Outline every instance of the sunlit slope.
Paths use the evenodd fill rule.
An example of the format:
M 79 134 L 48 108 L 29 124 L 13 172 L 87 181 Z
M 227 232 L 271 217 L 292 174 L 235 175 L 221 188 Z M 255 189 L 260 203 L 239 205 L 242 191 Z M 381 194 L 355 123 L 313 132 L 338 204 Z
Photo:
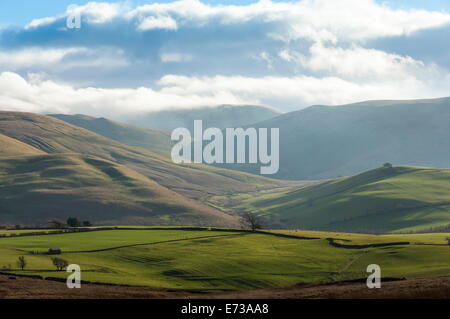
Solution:
M 92 132 L 51 117 L 29 113 L 9 112 L 0 112 L 0 133 L 8 136 L 48 153 L 65 153 L 72 152 L 95 156 L 122 164 L 149 177 L 162 185 L 192 197 L 199 197 L 209 194 L 220 194 L 230 192 L 250 191 L 259 188 L 270 187 L 280 184 L 280 182 L 258 176 L 229 170 L 215 168 L 203 165 L 176 165 L 168 157 L 144 148 L 128 146 Z
M 2 134 L 0 134 L 0 156 L 3 157 L 8 156 L 29 155 L 46 154 L 38 149 L 31 146 L 9 137 Z
M 164 154 L 170 154 L 171 146 L 170 132 L 153 129 L 144 128 L 127 124 L 117 122 L 104 118 L 97 118 L 85 115 L 75 115 L 53 114 L 49 116 L 57 118 L 66 122 L 86 129 L 119 142 L 132 146 L 142 147 Z
M 25 156 L 14 158 L 3 158 L 0 162 L 0 223 L 20 223 L 41 225 L 46 224 L 48 218 L 66 219 L 73 216 L 99 224 L 126 224 L 165 225 L 237 225 L 236 221 L 231 217 L 218 211 L 199 204 L 168 189 L 140 174 L 122 165 L 91 156 L 75 154 L 51 154 L 49 155 Z
M 450 170 L 419 167 L 393 167 L 376 169 L 352 177 L 333 180 L 317 185 L 279 194 L 275 194 L 246 200 L 240 207 L 268 214 L 280 219 L 283 223 L 291 228 L 296 228 L 339 231 L 394 231 L 423 230 L 450 225 Z

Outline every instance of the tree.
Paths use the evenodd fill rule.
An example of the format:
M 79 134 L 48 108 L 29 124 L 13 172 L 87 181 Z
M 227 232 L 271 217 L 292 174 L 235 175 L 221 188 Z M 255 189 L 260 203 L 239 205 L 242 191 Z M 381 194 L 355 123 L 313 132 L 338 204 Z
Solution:
M 27 262 L 24 256 L 19 256 L 17 262 L 17 266 L 23 271 L 26 266 L 27 266 Z
M 61 271 L 67 268 L 68 264 L 69 264 L 67 260 L 60 258 L 54 257 L 56 258 L 52 258 L 53 265 L 57 268 L 58 271 Z
M 249 229 L 252 231 L 254 231 L 262 228 L 260 220 L 254 213 L 247 212 L 243 212 L 241 215 L 241 225 L 245 228 Z
M 65 224 L 64 222 L 58 219 L 54 218 L 52 218 L 48 219 L 48 221 L 49 227 L 54 228 L 63 228 Z
M 385 168 L 392 168 L 393 166 L 391 163 L 387 162 L 388 163 L 384 163 L 383 166 Z
M 92 226 L 92 223 L 89 221 L 83 221 L 83 223 L 82 223 L 84 227 L 88 227 Z
M 79 227 L 81 224 L 80 220 L 78 218 L 74 217 L 69 217 L 67 220 L 67 224 L 71 227 Z

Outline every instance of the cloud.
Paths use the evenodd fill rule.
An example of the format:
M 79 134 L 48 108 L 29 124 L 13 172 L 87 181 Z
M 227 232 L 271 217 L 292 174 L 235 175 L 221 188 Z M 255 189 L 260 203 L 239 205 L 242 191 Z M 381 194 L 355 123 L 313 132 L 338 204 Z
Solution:
M 167 16 L 165 17 L 148 17 L 142 20 L 139 24 L 137 28 L 139 30 L 143 31 L 156 29 L 177 30 L 178 28 L 177 22 L 172 18 Z
M 23 28 L 5 28 L 0 31 L 0 71 L 5 79 L 7 73 L 28 94 L 29 99 L 17 93 L 14 98 L 2 92 L 2 107 L 19 107 L 39 110 L 60 109 L 69 112 L 112 115 L 174 107 L 190 107 L 219 104 L 247 103 L 271 105 L 286 111 L 314 104 L 338 104 L 370 99 L 434 97 L 448 94 L 448 76 L 450 68 L 448 56 L 448 41 L 440 35 L 442 30 L 450 30 L 450 14 L 435 11 L 394 9 L 371 0 L 308 0 L 285 2 L 264 0 L 246 5 L 209 5 L 196 0 L 182 0 L 168 3 L 155 3 L 133 7 L 127 2 L 110 3 L 92 2 L 82 6 L 74 6 L 57 16 L 33 20 Z M 66 17 L 79 13 L 82 21 L 81 29 L 71 30 L 66 28 Z M 30 80 L 29 73 L 46 74 L 45 79 Z M 54 94 L 45 89 L 50 86 L 56 90 Z M 69 102 L 63 98 L 64 94 L 75 102 Z M 432 50 L 436 45 L 443 50 Z M 54 100 L 41 97 L 53 96 Z
M 0 67 L 13 69 L 17 69 L 38 66 L 42 67 L 45 66 L 49 66 L 62 61 L 66 57 L 72 54 L 85 53 L 89 50 L 86 48 L 57 48 L 53 49 L 47 48 L 31 47 L 25 49 L 10 51 L 0 51 Z
M 308 38 L 318 41 L 335 41 L 341 38 L 355 40 L 361 40 L 383 36 L 393 36 L 410 34 L 420 30 L 441 26 L 450 22 L 450 15 L 442 12 L 431 12 L 423 10 L 394 10 L 386 6 L 380 5 L 371 0 L 308 0 L 292 2 L 274 2 L 267 0 L 262 0 L 256 3 L 242 6 L 230 5 L 212 6 L 204 4 L 197 0 L 182 0 L 176 2 L 160 4 L 150 4 L 139 7 L 125 14 L 130 19 L 139 19 L 144 21 L 149 18 L 158 20 L 161 16 L 174 22 L 167 25 L 169 30 L 173 30 L 175 21 L 179 24 L 185 26 L 215 24 L 227 25 L 234 24 L 250 23 L 256 21 L 272 25 L 274 29 L 270 32 L 271 36 L 287 41 L 302 38 Z
M 287 77 L 276 77 L 272 76 L 256 78 L 236 76 L 192 77 L 176 75 L 165 75 L 156 84 L 156 88 L 145 87 L 131 88 L 98 88 L 92 87 L 76 88 L 69 84 L 54 81 L 32 74 L 25 78 L 13 72 L 0 73 L 0 109 L 44 113 L 67 113 L 72 114 L 81 113 L 97 116 L 103 116 L 120 120 L 140 114 L 160 110 L 187 108 L 225 104 L 255 104 L 277 106 L 284 105 L 286 109 L 296 110 L 301 106 L 316 104 L 341 104 L 370 99 L 393 99 L 422 98 L 445 95 L 448 91 L 448 85 L 441 86 L 412 77 L 401 82 L 390 80 L 366 83 L 361 84 L 335 77 L 325 77 L 321 78 L 305 76 Z M 446 74 L 439 79 L 440 83 L 450 83 L 450 76 Z
M 198 94 L 187 92 L 176 94 L 144 87 L 132 89 L 112 89 L 88 87 L 84 88 L 76 88 L 70 85 L 53 81 L 34 75 L 24 78 L 15 73 L 9 72 L 0 73 L 0 108 L 4 110 L 27 111 L 41 113 L 81 113 L 114 118 L 121 118 L 143 112 L 147 112 L 171 108 L 190 108 L 198 106 L 210 106 L 218 103 L 229 104 L 238 104 L 250 102 L 225 91 L 217 91 Z
M 161 61 L 164 63 L 173 63 L 191 61 L 193 57 L 192 56 L 188 54 L 176 53 L 162 53 L 160 56 Z
M 48 25 L 54 22 L 59 18 L 57 17 L 46 17 L 44 18 L 34 19 L 28 24 L 24 27 L 26 30 L 36 28 L 43 26 Z
M 416 60 L 408 56 L 387 53 L 383 51 L 372 49 L 368 49 L 354 45 L 348 48 L 332 46 L 325 46 L 319 43 L 312 45 L 309 49 L 309 54 L 305 55 L 294 51 L 285 50 L 279 51 L 279 56 L 283 59 L 289 62 L 293 62 L 308 70 L 315 72 L 321 72 L 329 75 L 333 75 L 348 79 L 364 79 L 368 80 L 388 78 L 399 80 L 407 78 L 412 76 L 423 77 L 439 71 L 437 66 L 433 64 L 426 64 L 422 61 Z

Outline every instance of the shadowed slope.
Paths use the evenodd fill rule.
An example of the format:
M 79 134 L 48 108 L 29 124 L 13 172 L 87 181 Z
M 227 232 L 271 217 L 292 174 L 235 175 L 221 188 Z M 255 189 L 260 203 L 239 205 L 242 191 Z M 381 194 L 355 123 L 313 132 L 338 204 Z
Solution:
M 171 147 L 172 143 L 171 142 L 170 133 L 165 131 L 143 128 L 113 121 L 103 118 L 96 118 L 85 115 L 75 115 L 53 114 L 51 116 L 69 123 L 86 129 L 111 139 L 127 145 L 141 147 L 164 154 L 170 154 Z
M 280 129 L 280 170 L 273 178 L 309 180 L 326 179 L 353 175 L 379 166 L 386 162 L 390 162 L 396 165 L 405 165 L 450 168 L 450 97 L 441 99 L 396 101 L 374 101 L 338 106 L 312 106 L 302 110 L 284 114 L 255 125 L 259 127 Z M 231 169 L 238 169 L 250 172 L 257 172 L 259 168 L 251 165 L 224 166 Z
M 299 228 L 338 231 L 392 231 L 427 230 L 433 227 L 441 227 L 450 225 L 450 170 L 419 167 L 388 167 L 372 170 L 352 177 L 333 180 L 316 185 L 292 191 L 253 198 L 247 200 L 240 206 L 253 210 L 275 216 L 291 228 Z

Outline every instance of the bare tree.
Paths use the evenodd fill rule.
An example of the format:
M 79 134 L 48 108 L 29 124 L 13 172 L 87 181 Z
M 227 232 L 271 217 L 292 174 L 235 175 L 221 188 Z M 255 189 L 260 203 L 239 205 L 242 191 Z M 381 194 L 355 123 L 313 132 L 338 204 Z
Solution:
M 17 262 L 17 266 L 23 271 L 26 266 L 27 266 L 27 262 L 24 256 L 19 256 Z
M 243 212 L 241 215 L 241 225 L 245 228 L 249 229 L 252 231 L 254 231 L 262 228 L 261 224 L 260 219 L 256 214 L 248 212 Z
M 56 258 L 52 258 L 52 261 L 54 265 L 57 269 L 59 271 L 61 271 L 65 269 L 69 264 L 67 260 L 60 258 L 54 257 Z

